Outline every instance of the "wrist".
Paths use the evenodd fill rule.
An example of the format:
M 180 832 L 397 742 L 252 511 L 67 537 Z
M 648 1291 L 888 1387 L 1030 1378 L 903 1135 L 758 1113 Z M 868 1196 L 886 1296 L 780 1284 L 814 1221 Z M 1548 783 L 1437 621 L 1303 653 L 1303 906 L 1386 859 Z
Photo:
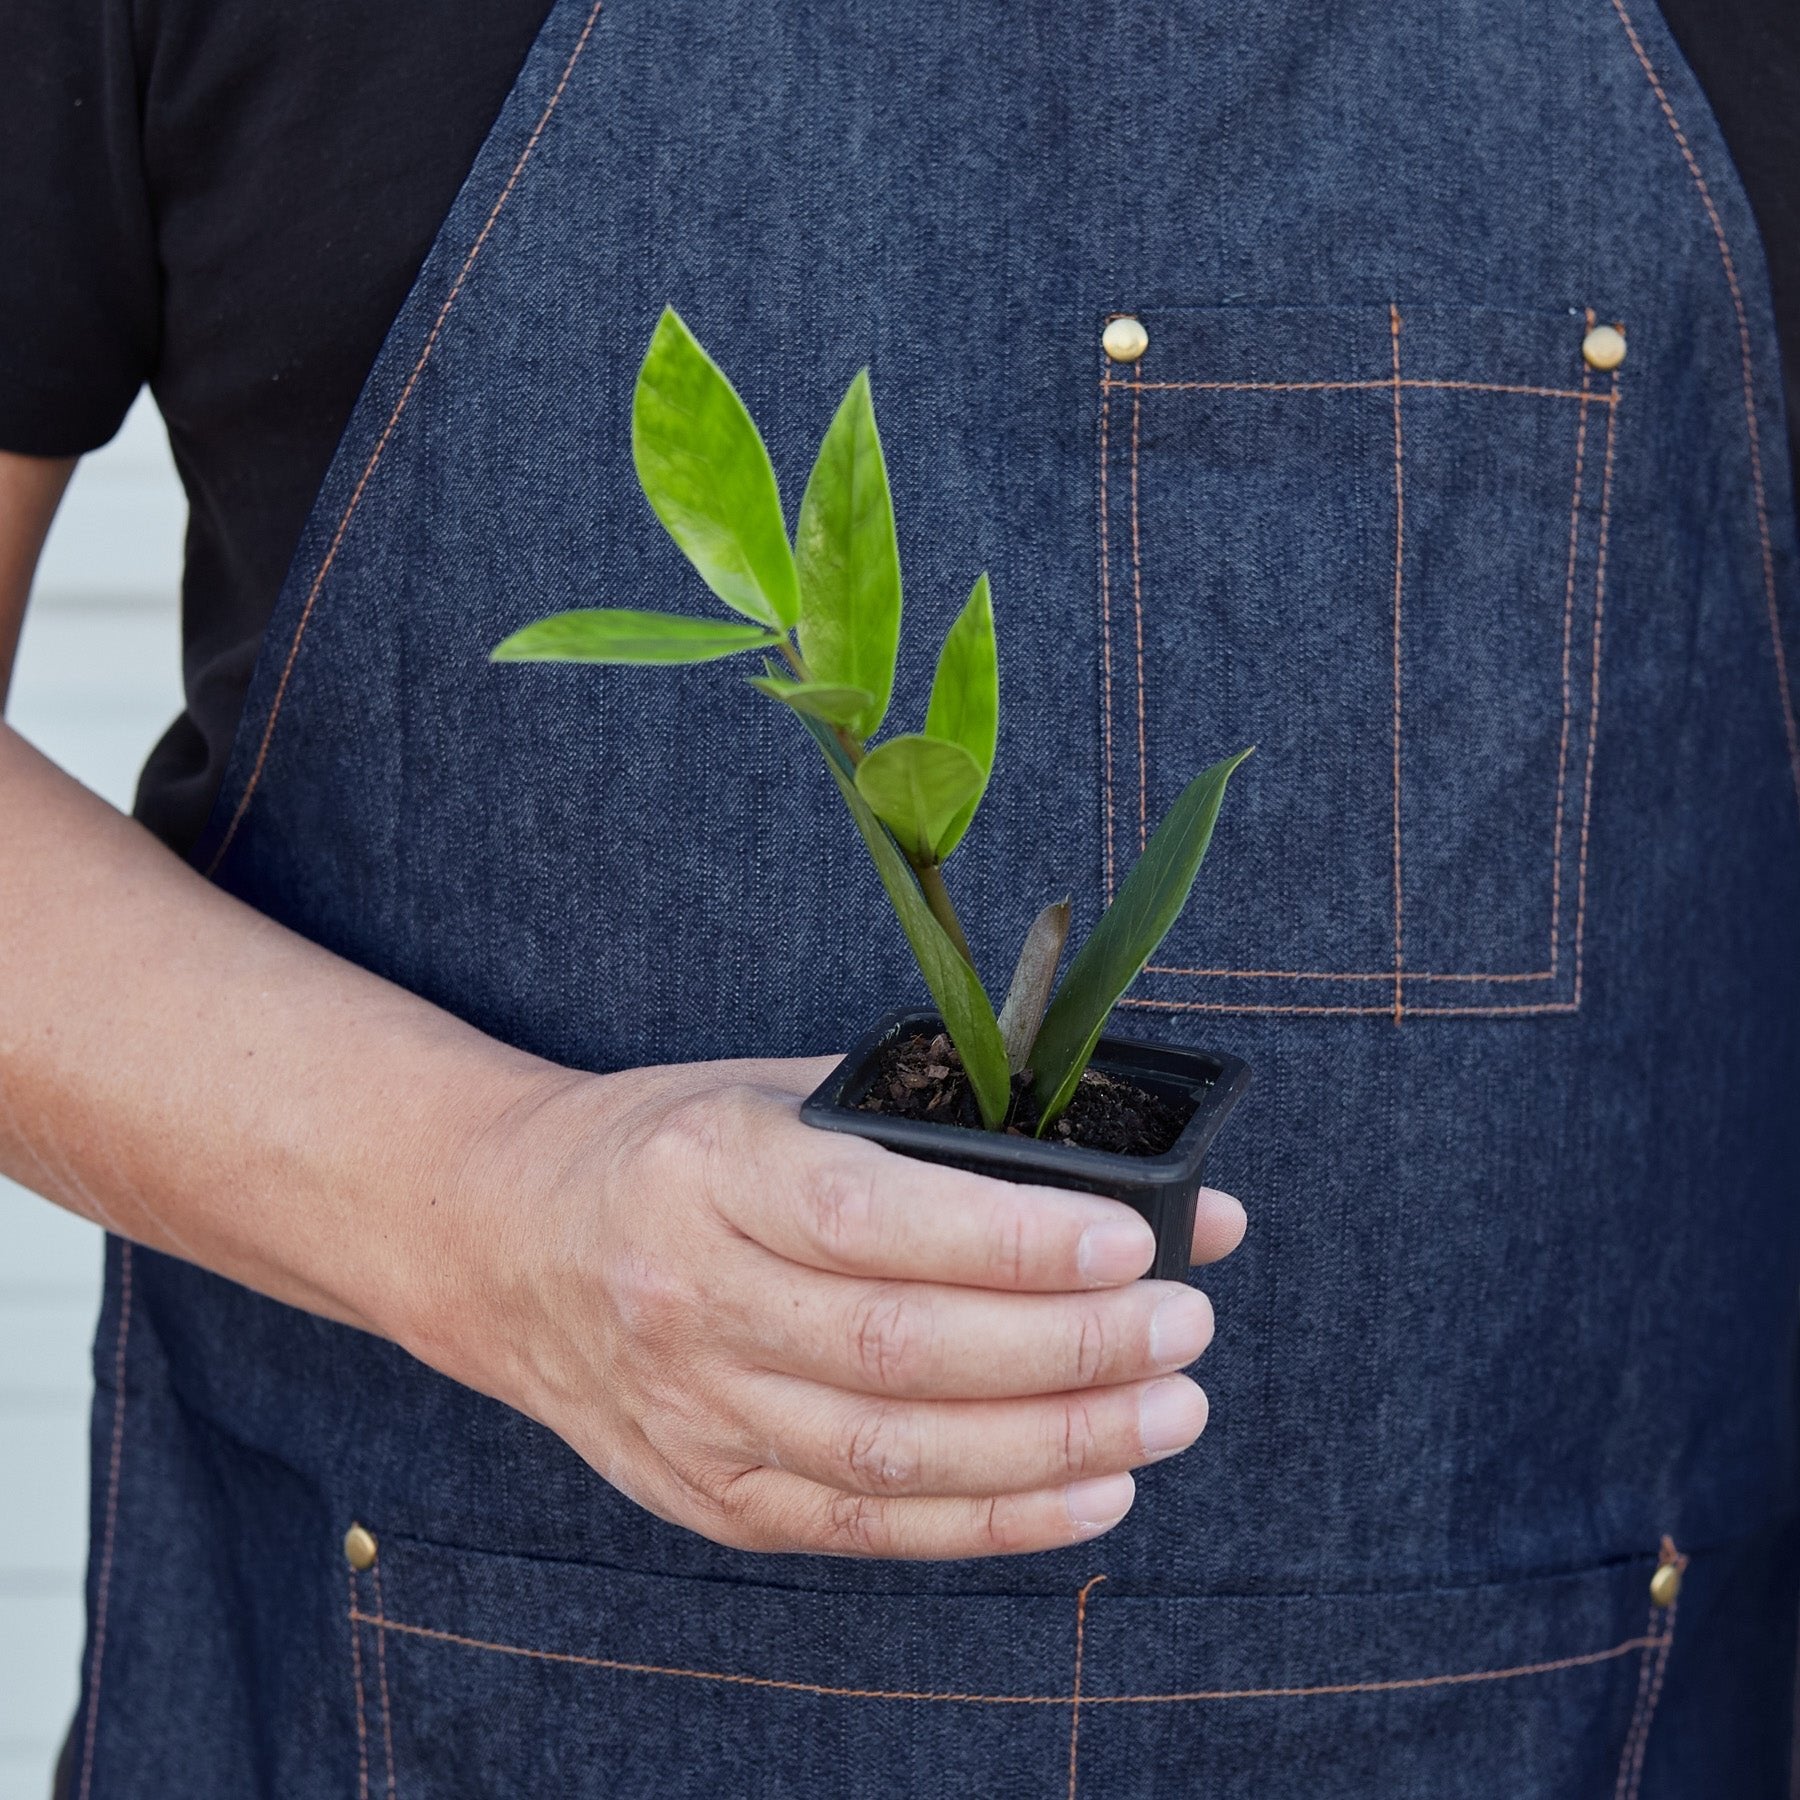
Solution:
M 432 1111 L 427 1138 L 402 1176 L 402 1217 L 412 1219 L 400 1257 L 403 1273 L 388 1299 L 388 1316 L 376 1327 L 420 1360 L 463 1384 L 518 1404 L 521 1329 L 532 1292 L 543 1205 L 576 1147 L 569 1099 L 597 1078 L 510 1052 L 504 1061 L 447 1086 Z M 591 1126 L 591 1106 L 582 1111 Z

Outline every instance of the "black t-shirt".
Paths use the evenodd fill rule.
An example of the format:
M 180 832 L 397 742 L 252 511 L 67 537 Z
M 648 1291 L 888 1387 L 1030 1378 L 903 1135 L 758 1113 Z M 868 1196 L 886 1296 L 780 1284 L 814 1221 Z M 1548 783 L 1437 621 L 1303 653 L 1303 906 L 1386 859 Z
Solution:
M 545 0 L 7 0 L 0 4 L 0 449 L 48 455 L 83 453 L 110 439 L 142 385 L 153 388 L 190 505 L 182 626 L 186 711 L 153 751 L 138 786 L 138 817 L 182 851 L 198 837 L 218 788 L 263 630 L 314 495 L 375 355 L 549 7 Z
M 48 456 L 82 453 L 107 441 L 142 384 L 154 389 L 191 506 L 182 626 L 187 710 L 153 752 L 138 788 L 137 815 L 181 850 L 197 838 L 219 784 L 261 635 L 310 504 L 378 347 L 545 14 L 547 0 L 8 0 L 0 21 L 0 448 Z M 1790 420 L 1800 420 L 1800 7 L 1791 0 L 1665 0 L 1664 11 L 1713 104 L 1763 230 L 1785 345 Z

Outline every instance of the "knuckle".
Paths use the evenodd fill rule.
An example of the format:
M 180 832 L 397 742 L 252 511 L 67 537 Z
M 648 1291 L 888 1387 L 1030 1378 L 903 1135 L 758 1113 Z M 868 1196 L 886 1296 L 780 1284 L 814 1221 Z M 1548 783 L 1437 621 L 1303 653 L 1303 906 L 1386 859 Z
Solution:
M 1010 1207 L 996 1223 L 994 1247 L 994 1273 L 1004 1285 L 1014 1287 L 1023 1285 L 1030 1267 L 1031 1231 L 1023 1212 L 1015 1207 Z
M 840 1448 L 842 1466 L 854 1489 L 866 1495 L 888 1495 L 906 1492 L 917 1479 L 918 1459 L 900 1411 L 886 1406 L 873 1406 L 862 1409 L 855 1417 Z
M 901 1389 L 917 1379 L 928 1357 L 932 1332 L 928 1304 L 898 1284 L 882 1284 L 859 1297 L 852 1309 L 849 1333 L 849 1351 L 852 1368 L 864 1385 L 879 1391 Z
M 724 1133 L 723 1093 L 712 1093 L 687 1096 L 670 1106 L 658 1122 L 653 1141 L 654 1147 L 661 1155 L 671 1160 L 711 1162 L 721 1150 Z
M 755 1469 L 690 1468 L 672 1462 L 669 1469 L 680 1500 L 674 1518 L 711 1541 L 736 1549 L 753 1551 L 780 1547 L 773 1539 L 766 1509 L 758 1501 Z
M 1114 1332 L 1104 1307 L 1094 1306 L 1084 1309 L 1078 1321 L 1073 1348 L 1073 1361 L 1076 1385 L 1084 1387 L 1096 1384 L 1109 1368 L 1113 1357 Z
M 1074 1399 L 1063 1405 L 1059 1422 L 1058 1449 L 1064 1475 L 1079 1477 L 1094 1468 L 1103 1451 L 1103 1438 L 1092 1407 L 1084 1400 Z
M 823 1527 L 824 1547 L 838 1554 L 861 1556 L 881 1555 L 886 1537 L 884 1504 L 878 1498 L 865 1494 L 849 1493 L 833 1495 L 827 1503 Z
M 1028 1547 L 1028 1537 L 1023 1516 L 1015 1503 L 1008 1496 L 990 1496 L 978 1503 L 975 1521 L 975 1536 L 983 1554 L 1011 1554 Z
M 801 1191 L 804 1226 L 815 1248 L 833 1263 L 853 1264 L 868 1253 L 876 1212 L 874 1177 L 871 1171 L 835 1159 L 815 1167 Z
M 626 1335 L 641 1342 L 662 1343 L 683 1331 L 692 1315 L 693 1297 L 689 1283 L 682 1270 L 635 1250 L 619 1258 L 612 1269 L 607 1289 L 617 1318 Z
M 758 1499 L 756 1477 L 761 1471 L 752 1468 L 716 1472 L 698 1485 L 710 1509 L 719 1521 L 739 1531 L 750 1531 L 758 1525 L 763 1510 Z

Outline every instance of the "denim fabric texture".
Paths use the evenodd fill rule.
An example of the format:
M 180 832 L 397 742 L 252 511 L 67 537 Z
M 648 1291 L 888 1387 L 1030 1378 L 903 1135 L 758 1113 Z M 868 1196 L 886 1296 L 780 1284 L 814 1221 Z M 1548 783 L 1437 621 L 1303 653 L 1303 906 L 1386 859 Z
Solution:
M 790 507 L 836 398 L 870 363 L 897 496 L 911 629 L 895 720 L 922 718 L 930 645 L 985 566 L 1001 613 L 1003 723 L 994 787 L 950 878 L 991 978 L 1043 900 L 1071 892 L 1085 928 L 1186 776 L 1251 741 L 1195 903 L 1117 1017 L 1123 1029 L 1217 1045 L 1258 1070 L 1208 1174 L 1248 1200 L 1249 1241 L 1214 1273 L 1213 1425 L 1194 1452 L 1145 1472 L 1128 1522 L 1085 1548 L 1018 1560 L 920 1566 L 741 1555 L 649 1518 L 541 1429 L 376 1342 L 147 1252 L 114 1248 L 99 1343 L 92 1621 L 74 1791 L 89 1796 L 1329 1796 L 1334 1800 L 1759 1800 L 1787 1792 L 1799 1572 L 1794 1390 L 1800 1199 L 1800 601 L 1774 341 L 1755 230 L 1704 102 L 1647 0 L 1347 4 L 765 7 L 559 3 L 382 353 L 296 556 L 201 865 L 268 915 L 516 1043 L 580 1067 L 839 1049 L 920 983 L 812 746 L 732 672 L 489 667 L 486 650 L 520 623 L 568 605 L 706 605 L 638 492 L 628 449 L 632 374 L 662 304 L 677 304 L 764 422 Z M 1110 364 L 1099 340 L 1113 313 L 1145 322 L 1144 359 Z M 1591 322 L 1620 325 L 1629 354 L 1603 373 L 1580 350 Z M 372 1569 L 347 1569 L 339 1544 L 354 1519 L 381 1541 Z M 1686 1572 L 1676 1605 L 1650 1597 L 1661 1564 Z

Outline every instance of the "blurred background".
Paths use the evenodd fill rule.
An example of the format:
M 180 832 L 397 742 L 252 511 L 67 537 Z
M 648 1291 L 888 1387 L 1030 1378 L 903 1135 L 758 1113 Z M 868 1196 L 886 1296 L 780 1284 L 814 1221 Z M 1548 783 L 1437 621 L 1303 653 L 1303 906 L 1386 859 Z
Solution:
M 0 1800 L 45 1800 L 58 1745 L 74 1704 L 83 1633 L 91 1345 L 100 1288 L 100 1231 L 0 1178 Z M 115 805 L 129 809 L 138 766 L 180 707 L 179 582 L 185 507 L 160 420 L 144 396 L 112 444 L 81 462 L 49 540 L 24 632 L 6 720 L 60 765 Z

